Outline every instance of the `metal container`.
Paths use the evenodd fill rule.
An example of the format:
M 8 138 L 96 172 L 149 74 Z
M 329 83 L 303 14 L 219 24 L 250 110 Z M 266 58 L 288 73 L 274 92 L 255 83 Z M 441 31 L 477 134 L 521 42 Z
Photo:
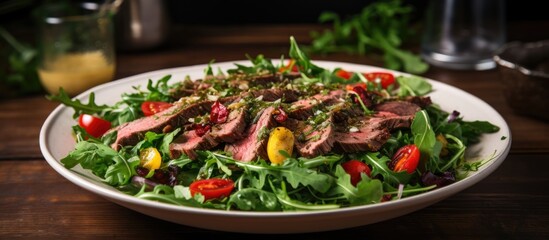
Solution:
M 504 95 L 508 103 L 513 109 L 517 113 L 524 115 L 531 116 L 546 120 L 549 120 L 549 40 L 534 42 L 529 43 L 513 42 L 506 44 L 497 52 L 494 58 L 500 74 L 504 90 Z
M 125 51 L 140 50 L 144 50 L 157 47 L 164 43 L 168 34 L 169 20 L 164 1 L 160 0 L 124 0 L 120 6 L 115 17 L 115 28 L 117 49 Z

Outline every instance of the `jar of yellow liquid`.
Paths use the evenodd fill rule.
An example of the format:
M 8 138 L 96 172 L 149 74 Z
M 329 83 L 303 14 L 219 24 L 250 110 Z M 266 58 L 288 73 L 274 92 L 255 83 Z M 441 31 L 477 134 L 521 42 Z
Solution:
M 91 2 L 62 2 L 55 4 L 48 3 L 40 8 L 40 31 L 41 61 L 38 71 L 41 82 L 45 89 L 52 94 L 57 94 L 61 88 L 72 97 L 90 88 L 112 80 L 115 73 L 115 58 L 113 24 L 113 13 L 109 6 Z
M 92 87 L 109 81 L 113 79 L 115 71 L 115 64 L 108 61 L 100 51 L 95 51 L 91 52 L 65 54 L 50 62 L 45 62 L 38 72 L 42 84 L 49 93 L 57 94 L 61 86 L 69 95 L 73 96 L 83 91 Z

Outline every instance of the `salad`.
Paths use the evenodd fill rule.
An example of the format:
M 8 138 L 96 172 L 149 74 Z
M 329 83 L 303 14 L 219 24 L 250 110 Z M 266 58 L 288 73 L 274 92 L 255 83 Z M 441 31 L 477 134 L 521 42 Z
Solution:
M 426 79 L 411 75 L 395 75 L 389 72 L 352 72 L 341 68 L 325 69 L 314 64 L 291 37 L 289 59 L 281 58 L 279 64 L 260 55 L 250 59 L 250 65 L 235 64 L 234 68 L 225 71 L 207 66 L 202 79 L 182 79 L 172 82 L 170 74 L 158 80 L 149 80 L 146 87 L 134 86 L 135 91 L 121 94 L 121 100 L 114 105 L 98 105 L 92 92 L 87 103 L 71 98 L 61 89 L 59 93 L 47 98 L 73 108 L 76 123 L 72 128 L 77 144 L 60 162 L 68 169 L 79 165 L 121 191 L 139 198 L 179 205 L 235 211 L 285 211 L 334 209 L 396 200 L 446 186 L 464 178 L 467 172 L 475 170 L 486 161 L 466 162 L 464 156 L 467 147 L 478 142 L 482 134 L 497 132 L 500 128 L 486 121 L 464 121 L 457 109 L 451 112 L 443 111 L 428 97 L 433 88 Z

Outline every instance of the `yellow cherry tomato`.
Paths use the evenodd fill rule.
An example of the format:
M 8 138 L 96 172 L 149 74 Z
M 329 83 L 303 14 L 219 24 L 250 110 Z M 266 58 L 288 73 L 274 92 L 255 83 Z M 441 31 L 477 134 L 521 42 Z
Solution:
M 150 170 L 154 170 L 160 168 L 161 163 L 162 161 L 161 156 L 157 149 L 153 147 L 149 147 L 149 148 L 142 149 L 140 152 L 140 164 L 144 167 Z
M 276 164 L 281 164 L 287 157 L 279 153 L 281 149 L 286 152 L 290 155 L 292 155 L 294 143 L 294 136 L 291 130 L 284 127 L 278 127 L 271 131 L 268 141 L 267 146 L 267 151 L 268 157 L 271 163 Z

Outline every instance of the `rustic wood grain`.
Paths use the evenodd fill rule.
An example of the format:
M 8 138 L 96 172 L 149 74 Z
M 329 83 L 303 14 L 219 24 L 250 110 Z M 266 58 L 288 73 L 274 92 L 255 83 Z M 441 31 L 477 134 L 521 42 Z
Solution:
M 496 239 L 514 237 L 522 239 L 540 239 L 549 236 L 549 207 L 549 189 L 545 187 L 549 182 L 549 175 L 539 169 L 549 169 L 549 162 L 546 155 L 510 155 L 494 173 L 472 187 L 431 206 L 398 218 L 365 226 L 306 235 L 311 239 L 326 236 L 350 237 L 363 234 L 371 238 L 384 237 L 388 234 L 392 237 L 407 237 L 449 239 L 460 239 L 483 238 Z M 9 160 L 0 161 L 0 176 L 8 176 L 7 180 L 0 182 L 0 205 L 2 209 L 0 220 L 0 238 L 7 239 L 14 237 L 34 238 L 41 237 L 79 236 L 89 238 L 115 237 L 120 238 L 155 238 L 191 234 L 198 234 L 212 237 L 219 236 L 236 237 L 240 234 L 212 231 L 179 225 L 147 216 L 117 205 L 73 184 L 58 174 L 43 160 L 37 159 L 31 161 Z M 211 224 L 223 224 L 217 222 Z

